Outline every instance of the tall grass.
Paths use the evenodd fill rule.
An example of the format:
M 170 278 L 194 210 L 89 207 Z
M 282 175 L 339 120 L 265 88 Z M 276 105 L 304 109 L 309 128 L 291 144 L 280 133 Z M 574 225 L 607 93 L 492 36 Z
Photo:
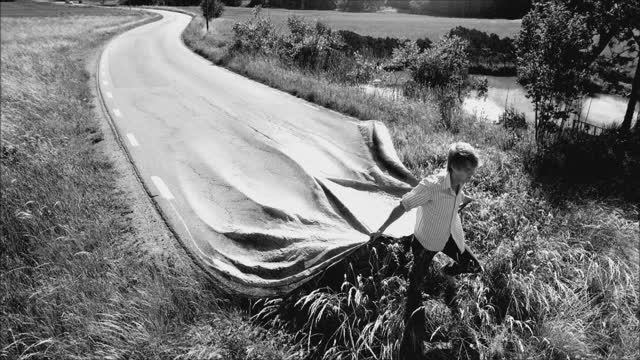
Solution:
M 183 34 L 184 42 L 195 51 L 239 73 L 308 100 L 361 119 L 380 119 L 389 127 L 396 147 L 403 162 L 419 176 L 445 165 L 447 144 L 455 140 L 467 141 L 479 147 L 483 163 L 467 190 L 477 199 L 462 215 L 468 241 L 484 264 L 486 272 L 477 276 L 462 277 L 456 288 L 436 270 L 447 260 L 441 254 L 436 257 L 434 269 L 427 274 L 423 302 L 429 334 L 426 340 L 429 358 L 492 359 L 564 359 L 568 358 L 633 359 L 640 357 L 638 345 L 640 331 L 639 264 L 640 233 L 637 207 L 624 201 L 594 200 L 565 197 L 562 203 L 550 202 L 543 188 L 537 186 L 525 169 L 534 156 L 530 131 L 518 134 L 471 117 L 458 116 L 450 130 L 441 129 L 435 109 L 429 102 L 391 101 L 381 96 L 366 94 L 356 88 L 329 81 L 322 73 L 310 73 L 287 65 L 272 57 L 230 52 L 232 38 L 214 24 L 214 32 L 202 35 L 202 19 L 196 16 Z M 388 240 L 387 244 L 371 244 L 367 250 L 327 271 L 325 275 L 286 297 L 261 300 L 254 308 L 254 320 L 269 327 L 287 331 L 296 337 L 297 346 L 308 350 L 310 359 L 392 359 L 398 350 L 406 288 L 406 275 L 412 259 L 405 239 Z
M 84 59 L 115 34 L 128 28 L 122 24 L 150 16 L 137 12 L 129 16 L 87 16 L 13 19 L 1 17 L 1 169 L 0 248 L 1 256 L 0 357 L 12 359 L 139 359 L 162 358 L 198 359 L 209 358 L 240 359 L 252 358 L 279 359 L 295 354 L 281 344 L 287 343 L 287 335 L 268 332 L 249 323 L 245 313 L 217 296 L 209 280 L 198 271 L 170 238 L 155 238 L 140 232 L 133 225 L 129 195 L 116 185 L 116 179 L 122 176 L 99 146 L 105 140 L 93 108 L 90 77 L 85 68 Z

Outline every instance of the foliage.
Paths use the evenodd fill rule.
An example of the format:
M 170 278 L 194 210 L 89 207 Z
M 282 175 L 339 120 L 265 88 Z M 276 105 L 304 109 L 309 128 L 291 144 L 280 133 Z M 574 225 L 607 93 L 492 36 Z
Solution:
M 305 21 L 302 17 L 290 16 L 287 20 L 288 31 L 284 34 L 276 29 L 270 19 L 261 15 L 259 8 L 256 8 L 254 16 L 246 21 L 234 25 L 234 41 L 232 51 L 249 53 L 275 57 L 284 64 L 298 67 L 307 71 L 320 72 L 334 81 L 351 84 L 366 82 L 370 80 L 377 67 L 376 63 L 357 52 L 351 53 L 346 47 L 339 33 L 333 31 L 321 22 L 310 23 Z
M 266 55 L 273 54 L 277 54 L 279 45 L 280 36 L 275 26 L 269 18 L 261 15 L 261 7 L 254 8 L 252 16 L 244 22 L 238 22 L 233 25 L 233 41 L 232 50 L 235 51 L 261 54 Z
M 640 203 L 640 191 L 638 187 L 628 185 L 635 182 L 640 171 L 640 132 L 620 133 L 614 130 L 608 130 L 598 136 L 587 135 L 581 132 L 566 132 L 559 136 L 547 152 L 539 155 L 540 157 L 536 162 L 531 164 L 535 173 L 543 183 L 555 184 L 555 191 L 578 186 L 593 193 L 593 197 L 605 195 L 623 197 L 632 202 Z
M 342 50 L 344 43 L 338 33 L 332 31 L 328 26 L 318 20 L 313 24 L 306 22 L 303 17 L 294 16 L 290 16 L 287 20 L 289 31 L 286 35 L 282 37 L 280 55 L 286 59 L 291 61 L 301 67 L 317 70 L 326 70 L 334 57 Z
M 359 53 L 356 52 L 353 57 L 355 63 L 351 70 L 346 74 L 345 78 L 349 83 L 353 84 L 357 84 L 366 83 L 372 80 L 374 73 L 378 68 L 376 64 Z
M 508 130 L 517 131 L 522 130 L 526 130 L 528 127 L 525 117 L 525 113 L 517 111 L 514 107 L 510 106 L 505 109 L 505 111 L 500 115 L 498 123 Z
M 516 42 L 517 50 L 518 82 L 527 90 L 527 96 L 534 104 L 536 111 L 535 123 L 536 141 L 540 150 L 544 152 L 557 120 L 565 121 L 578 111 L 575 107 L 576 99 L 583 95 L 590 75 L 585 64 L 583 49 L 592 41 L 583 17 L 570 11 L 563 4 L 539 3 L 522 19 L 522 28 Z
M 360 35 L 352 31 L 344 30 L 338 30 L 338 33 L 342 38 L 348 51 L 353 53 L 358 52 L 362 53 L 366 52 L 371 54 L 373 57 L 382 58 L 389 57 L 394 49 L 400 46 L 400 42 L 398 39 L 389 37 L 381 38 Z
M 224 10 L 224 4 L 219 0 L 201 0 L 200 7 L 203 15 L 207 23 L 208 28 L 208 22 L 212 19 L 217 18 L 221 16 Z
M 263 0 L 251 0 L 247 7 L 252 7 L 259 6 L 275 8 L 295 9 L 308 10 L 334 10 L 336 7 L 336 1 L 332 0 Z
M 392 55 L 389 61 L 389 66 L 399 70 L 411 68 L 415 64 L 417 63 L 418 58 L 423 51 L 418 45 L 416 41 L 406 41 L 403 45 L 393 49 Z
M 630 130 L 633 111 L 636 103 L 640 97 L 640 63 L 637 59 L 640 55 L 640 30 L 637 25 L 640 17 L 640 3 L 636 0 L 542 0 L 542 4 L 559 2 L 570 12 L 580 16 L 589 35 L 590 41 L 582 48 L 584 65 L 597 74 L 599 78 L 596 82 L 601 83 L 604 88 L 613 88 L 615 92 L 625 91 L 615 86 L 615 78 L 631 79 L 635 70 L 635 91 L 630 91 L 626 114 L 620 128 L 625 131 Z M 604 61 L 608 66 L 600 66 Z
M 478 30 L 457 26 L 449 31 L 449 35 L 456 36 L 468 41 L 469 44 L 468 49 L 470 65 L 470 72 L 477 73 L 510 76 L 516 75 L 515 66 L 515 48 L 514 41 L 508 37 L 501 38 L 497 35 L 493 33 L 489 34 Z
M 520 18 L 531 8 L 531 0 L 491 0 L 487 1 L 467 0 L 447 0 L 431 1 L 409 0 L 389 0 L 388 5 L 403 11 L 420 14 L 439 16 L 454 17 L 489 18 L 506 18 L 513 19 Z
M 453 120 L 460 117 L 462 100 L 475 88 L 479 90 L 478 97 L 485 96 L 487 89 L 487 79 L 481 80 L 474 79 L 469 76 L 469 63 L 467 50 L 468 42 L 456 36 L 444 36 L 441 40 L 425 51 L 421 51 L 415 42 L 408 42 L 394 51 L 391 61 L 391 65 L 402 68 L 406 67 L 410 70 L 412 81 L 404 84 L 404 95 L 411 97 L 434 101 L 438 106 L 442 125 L 448 129 L 452 129 L 454 125 Z
M 561 207 L 547 200 L 546 193 L 532 183 L 523 165 L 530 163 L 525 150 L 531 150 L 529 132 L 524 132 L 521 140 L 512 143 L 509 132 L 492 124 L 469 120 L 462 123 L 455 134 L 438 127 L 437 107 L 431 102 L 395 101 L 357 91 L 354 87 L 332 82 L 326 73 L 312 73 L 288 66 L 274 58 L 252 57 L 242 54 L 231 59 L 227 66 L 260 81 L 316 103 L 362 119 L 380 119 L 388 126 L 401 160 L 417 174 L 427 174 L 445 165 L 447 145 L 458 139 L 478 144 L 483 162 L 467 189 L 476 199 L 461 215 L 469 244 L 478 254 L 487 271 L 480 276 L 461 276 L 457 293 L 438 272 L 446 259 L 439 255 L 423 289 L 428 335 L 426 341 L 429 358 L 545 359 L 554 358 L 635 359 L 640 355 L 637 345 L 640 324 L 636 315 L 640 302 L 638 298 L 638 210 L 602 201 L 587 201 L 572 193 Z M 402 238 L 372 245 L 358 255 L 334 266 L 305 287 L 285 298 L 264 299 L 255 305 L 254 320 L 270 329 L 292 333 L 296 337 L 297 347 L 309 351 L 308 359 L 394 359 L 401 331 L 407 268 L 412 258 Z M 455 300 L 448 307 L 444 302 L 451 297 Z

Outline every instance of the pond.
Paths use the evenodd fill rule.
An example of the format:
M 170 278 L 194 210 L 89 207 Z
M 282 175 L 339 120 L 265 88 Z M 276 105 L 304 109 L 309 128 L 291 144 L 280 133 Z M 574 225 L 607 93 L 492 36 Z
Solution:
M 479 99 L 474 96 L 467 97 L 463 103 L 463 108 L 468 112 L 495 123 L 508 105 L 524 113 L 527 121 L 534 122 L 534 106 L 526 97 L 524 88 L 518 84 L 515 77 L 486 76 L 488 80 L 488 93 L 486 99 Z M 582 103 L 581 120 L 602 127 L 610 126 L 621 123 L 625 113 L 628 100 L 623 97 L 614 95 L 597 94 L 592 97 L 586 97 Z M 366 93 L 373 93 L 393 99 L 402 99 L 401 91 L 392 87 L 377 87 L 370 85 L 364 85 L 363 88 Z M 634 119 L 638 118 L 638 110 L 634 115 Z

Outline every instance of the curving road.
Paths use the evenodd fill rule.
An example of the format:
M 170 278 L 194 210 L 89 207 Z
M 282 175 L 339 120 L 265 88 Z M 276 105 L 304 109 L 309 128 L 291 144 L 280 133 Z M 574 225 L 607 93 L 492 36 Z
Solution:
M 179 36 L 191 18 L 181 13 L 158 11 L 164 19 L 126 32 L 109 43 L 101 57 L 98 76 L 99 86 L 105 105 L 143 181 L 167 220 L 192 256 L 219 281 L 220 287 L 228 292 L 255 297 L 283 294 L 298 286 L 366 242 L 370 231 L 378 227 L 398 200 L 417 180 L 400 164 L 384 124 L 376 121 L 359 121 L 316 106 L 213 65 L 185 47 Z M 412 233 L 415 214 L 410 212 L 392 226 L 387 233 L 401 237 Z

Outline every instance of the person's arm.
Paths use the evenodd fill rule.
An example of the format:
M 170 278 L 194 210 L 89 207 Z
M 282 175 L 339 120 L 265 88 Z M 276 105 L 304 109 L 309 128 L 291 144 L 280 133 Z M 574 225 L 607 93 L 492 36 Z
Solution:
M 386 229 L 390 225 L 402 216 L 406 211 L 404 206 L 400 202 L 390 213 L 387 219 L 380 227 L 377 231 L 371 234 L 373 240 L 377 239 Z
M 420 183 L 409 192 L 404 195 L 397 206 L 392 210 L 387 219 L 380 227 L 379 230 L 371 234 L 372 241 L 376 239 L 385 231 L 387 227 L 402 216 L 406 212 L 418 206 L 426 204 L 432 197 L 432 189 L 427 181 L 423 183 Z

